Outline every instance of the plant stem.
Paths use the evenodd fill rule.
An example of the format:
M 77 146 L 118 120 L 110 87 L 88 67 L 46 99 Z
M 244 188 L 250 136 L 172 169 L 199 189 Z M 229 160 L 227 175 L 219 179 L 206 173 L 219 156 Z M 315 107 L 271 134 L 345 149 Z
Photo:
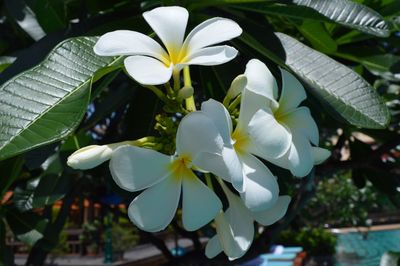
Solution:
M 148 137 L 144 137 L 136 140 L 129 141 L 125 141 L 125 143 L 130 145 L 137 146 L 141 146 L 145 144 L 150 142 L 154 142 L 156 139 L 155 137 L 151 136 L 146 136 Z M 122 143 L 124 143 L 123 141 Z
M 213 187 L 212 181 L 211 179 L 211 175 L 208 173 L 203 174 L 205 175 L 206 182 L 208 187 L 212 190 L 214 190 Z
M 143 86 L 150 90 L 161 100 L 166 103 L 168 103 L 168 99 L 162 91 L 155 86 L 151 85 L 145 85 L 147 86 Z
M 191 79 L 190 74 L 189 66 L 185 66 L 183 71 L 184 79 L 184 86 L 187 87 L 192 87 Z M 186 108 L 189 112 L 196 111 L 196 107 L 193 95 L 185 99 Z
M 174 87 L 174 91 L 177 91 L 175 92 L 179 91 L 180 87 L 180 71 L 173 71 L 173 77 Z
M 174 91 L 171 86 L 169 82 L 167 82 L 166 84 L 165 82 L 165 87 L 167 91 L 167 94 L 170 95 L 174 95 Z

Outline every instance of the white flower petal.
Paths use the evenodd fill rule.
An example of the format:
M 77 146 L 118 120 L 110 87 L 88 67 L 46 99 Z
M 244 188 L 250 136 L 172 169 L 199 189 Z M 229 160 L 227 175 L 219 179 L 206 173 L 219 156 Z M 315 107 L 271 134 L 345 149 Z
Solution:
M 185 41 L 183 46 L 188 52 L 190 54 L 202 48 L 229 40 L 239 36 L 243 32 L 239 25 L 235 22 L 229 19 L 216 17 L 207 20 L 203 22 L 194 28 L 188 35 Z
M 215 257 L 220 253 L 223 251 L 217 235 L 216 235 L 209 239 L 205 249 L 205 253 L 206 257 L 210 259 Z
M 146 85 L 158 85 L 163 84 L 169 81 L 172 75 L 173 64 L 168 67 L 160 61 L 154 58 L 146 56 L 129 56 L 124 60 L 124 64 L 127 71 L 130 76 L 135 79 L 138 83 Z
M 244 175 L 245 175 L 246 188 L 244 192 L 239 194 L 241 197 L 246 207 L 252 211 L 262 211 L 272 207 L 276 202 L 278 198 L 279 194 L 279 186 L 276 178 L 262 162 L 252 155 L 248 154 L 250 155 L 240 157 L 243 164 Z
M 314 165 L 317 165 L 322 163 L 331 156 L 331 152 L 329 150 L 318 147 L 312 147 L 312 153 L 314 160 Z
M 242 93 L 241 97 L 240 110 L 238 121 L 238 123 L 235 130 L 239 130 L 243 132 L 247 132 L 247 128 L 249 123 L 251 119 L 254 115 L 259 109 L 264 108 L 269 105 L 268 104 L 269 100 L 264 97 L 261 97 L 257 94 L 245 88 Z
M 304 136 L 300 134 L 293 134 L 293 142 L 289 151 L 288 159 L 290 166 L 290 170 L 293 175 L 299 177 L 304 177 L 310 173 L 314 165 L 314 157 L 312 153 L 312 148 L 310 143 L 308 139 Z
M 184 37 L 188 19 L 188 11 L 184 8 L 176 6 L 170 6 L 168 7 L 160 7 L 143 13 L 143 16 L 147 22 L 156 33 L 162 41 L 167 49 L 170 55 L 174 54 L 178 55 L 182 45 Z
M 253 212 L 252 214 L 255 220 L 259 223 L 265 226 L 271 225 L 273 224 L 282 218 L 286 214 L 291 198 L 291 197 L 286 195 L 284 196 L 280 196 L 277 201 L 276 204 L 269 209 L 264 211 L 258 212 Z
M 101 56 L 133 55 L 144 55 L 153 57 L 157 58 L 162 61 L 164 60 L 168 60 L 169 56 L 161 46 L 155 41 L 151 38 L 144 34 L 138 32 L 126 30 L 119 30 L 107 33 L 101 36 L 93 48 L 95 53 Z
M 205 225 L 215 218 L 222 208 L 222 204 L 220 200 L 215 193 L 211 190 L 203 183 L 190 171 L 190 175 L 183 177 L 182 191 L 183 195 L 182 204 L 182 217 L 183 227 L 188 231 L 193 231 L 198 229 Z
M 282 92 L 279 101 L 279 112 L 283 114 L 290 111 L 300 105 L 301 102 L 306 99 L 306 94 L 304 88 L 300 82 L 291 74 L 285 70 L 281 69 L 282 77 Z
M 170 176 L 159 183 L 145 190 L 133 200 L 128 209 L 128 215 L 131 221 L 142 230 L 150 232 L 155 232 L 163 230 L 169 225 L 173 218 L 177 209 L 181 192 L 181 179 L 178 179 L 173 176 Z
M 176 150 L 179 155 L 188 154 L 194 159 L 198 153 L 204 152 L 215 153 L 220 154 L 222 150 L 223 144 L 223 140 L 221 135 L 215 125 L 213 121 L 201 112 L 192 112 L 184 117 L 180 123 L 177 131 L 176 142 Z
M 230 145 L 232 141 L 231 137 L 232 129 L 232 121 L 229 113 L 223 104 L 212 99 L 210 99 L 207 101 L 202 103 L 201 110 L 204 114 L 208 116 L 215 124 L 215 125 L 218 129 L 224 141 L 225 145 Z
M 292 132 L 300 133 L 307 137 L 314 145 L 318 145 L 319 141 L 319 135 L 318 128 L 314 120 L 311 115 L 310 110 L 306 107 L 300 107 L 291 112 L 281 117 L 280 116 L 280 121 L 285 124 L 290 128 Z
M 111 174 L 115 182 L 122 188 L 128 191 L 135 191 L 144 189 L 162 180 L 170 175 L 169 167 L 171 162 L 171 157 L 160 153 L 150 149 L 146 149 L 133 146 L 124 146 L 115 150 L 111 156 L 110 169 Z
M 217 233 L 221 244 L 225 253 L 231 261 L 244 255 L 250 247 L 254 236 L 254 230 L 253 219 L 249 210 L 245 206 L 240 198 L 231 192 L 227 186 L 222 183 L 221 186 L 228 199 L 229 207 L 223 215 L 218 215 L 216 219 L 215 218 Z
M 224 45 L 222 46 L 215 46 L 203 48 L 197 51 L 182 59 L 182 62 L 176 67 L 181 67 L 187 65 L 202 65 L 206 66 L 219 65 L 227 62 L 232 60 L 237 56 L 238 52 L 235 48 L 230 46 Z
M 235 150 L 233 148 L 223 147 L 221 155 L 217 154 L 203 152 L 198 154 L 193 161 L 193 164 L 203 170 L 209 171 L 218 176 L 229 182 L 231 182 L 235 189 L 242 193 L 245 189 L 245 186 L 242 169 L 242 165 Z
M 271 101 L 271 109 L 275 109 L 278 105 L 276 101 L 277 97 L 278 89 L 276 81 L 272 74 L 264 63 L 257 59 L 252 59 L 247 63 L 245 73 L 248 81 L 247 84 L 247 89 L 255 93 L 265 97 Z
M 283 125 L 278 122 L 272 113 L 271 109 L 260 109 L 255 113 L 253 117 L 250 121 L 248 127 L 248 132 L 251 139 L 253 143 L 257 150 L 257 155 L 266 159 L 272 158 L 276 158 L 280 157 L 287 152 L 290 147 L 292 139 L 292 135 L 289 129 Z
M 238 209 L 233 211 L 229 207 L 225 214 L 220 214 L 216 217 L 215 221 L 217 234 L 220 244 L 225 254 L 228 256 L 229 260 L 234 260 L 243 256 L 247 251 L 250 247 L 254 236 L 254 227 L 252 218 L 246 212 L 242 212 Z

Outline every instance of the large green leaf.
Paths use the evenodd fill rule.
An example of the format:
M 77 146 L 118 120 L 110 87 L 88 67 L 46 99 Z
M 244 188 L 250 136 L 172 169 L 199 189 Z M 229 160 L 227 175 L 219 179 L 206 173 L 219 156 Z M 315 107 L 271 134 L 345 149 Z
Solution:
M 37 214 L 33 212 L 29 212 L 21 213 L 16 210 L 17 209 L 6 209 L 6 216 L 7 222 L 16 237 L 21 241 L 28 245 L 33 246 L 36 242 L 44 237 L 44 231 L 48 222 L 47 220 L 43 219 Z
M 293 38 L 282 33 L 276 33 L 286 53 L 285 64 L 305 82 L 310 86 L 311 92 L 325 103 L 334 108 L 345 120 L 354 125 L 367 128 L 384 128 L 388 123 L 390 118 L 388 109 L 374 89 L 360 76 L 349 68 L 341 64 L 327 56 L 310 48 Z
M 60 30 L 66 27 L 66 12 L 65 7 L 66 3 L 62 0 L 37 0 L 35 4 L 35 8 L 34 10 L 36 14 L 38 21 L 42 27 L 46 32 L 51 32 L 55 31 Z
M 334 21 L 348 27 L 354 28 L 363 32 L 381 37 L 385 37 L 389 36 L 390 32 L 388 25 L 380 14 L 366 6 L 347 0 L 292 0 L 293 3 L 302 6 L 306 6 L 315 10 L 321 14 Z
M 79 123 L 85 112 L 89 99 L 92 79 L 98 78 L 97 72 L 103 69 L 119 63 L 119 58 L 105 57 L 100 57 L 94 54 L 93 47 L 97 39 L 96 37 L 80 37 L 67 40 L 57 46 L 41 64 L 13 78 L 0 87 L 0 159 L 7 158 L 42 145 L 56 141 L 67 136 Z
M 306 7 L 280 3 L 268 3 L 263 2 L 259 3 L 252 3 L 244 5 L 235 5 L 234 7 L 237 9 L 265 14 L 265 15 L 282 16 L 287 17 L 293 19 L 307 20 L 311 20 L 323 22 L 332 22 L 328 18 L 322 15 L 316 11 L 310 8 Z

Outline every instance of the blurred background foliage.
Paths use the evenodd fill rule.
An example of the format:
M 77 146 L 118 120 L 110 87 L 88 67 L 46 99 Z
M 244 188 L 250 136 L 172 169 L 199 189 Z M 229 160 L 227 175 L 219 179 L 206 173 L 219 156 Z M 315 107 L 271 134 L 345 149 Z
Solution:
M 14 249 L 10 245 L 10 239 L 22 242 L 29 247 L 27 265 L 42 265 L 48 254 L 65 250 L 60 244 L 65 237 L 62 232 L 68 229 L 83 229 L 87 240 L 91 238 L 95 219 L 100 223 L 100 232 L 94 236 L 100 238 L 105 218 L 112 212 L 117 234 L 121 232 L 121 225 L 132 237 L 131 242 L 151 242 L 158 247 L 169 260 L 177 264 L 186 261 L 204 259 L 198 236 L 208 236 L 213 229 L 210 225 L 197 232 L 189 233 L 182 230 L 177 218 L 167 232 L 191 238 L 196 250 L 180 258 L 173 257 L 160 236 L 134 230 L 132 225 L 122 222 L 126 217 L 126 206 L 136 194 L 122 191 L 112 182 L 107 163 L 87 171 L 74 170 L 66 166 L 66 158 L 78 148 L 92 144 L 103 144 L 161 134 L 166 144 L 173 141 L 167 132 L 159 131 L 161 118 L 175 111 L 163 106 L 154 95 L 131 80 L 123 72 L 120 59 L 99 59 L 89 50 L 96 38 L 68 39 L 79 36 L 97 36 L 116 29 L 128 29 L 150 34 L 151 30 L 140 14 L 159 5 L 179 5 L 188 8 L 190 14 L 189 29 L 206 19 L 215 16 L 230 17 L 244 28 L 243 36 L 231 42 L 241 53 L 235 60 L 222 66 L 190 68 L 197 104 L 210 97 L 222 101 L 233 77 L 242 73 L 248 60 L 257 57 L 268 65 L 279 82 L 278 66 L 287 68 L 300 78 L 308 91 L 307 105 L 320 128 L 321 146 L 332 150 L 332 157 L 305 179 L 294 179 L 288 172 L 271 165 L 271 169 L 279 178 L 282 194 L 290 193 L 293 199 L 287 214 L 281 221 L 267 228 L 257 237 L 248 257 L 266 250 L 278 237 L 281 231 L 290 228 L 280 237 L 305 243 L 315 250 L 315 243 L 311 241 L 315 236 L 335 243 L 318 230 L 302 228 L 363 225 L 376 214 L 381 214 L 381 222 L 400 209 L 400 141 L 399 134 L 400 100 L 400 2 L 396 0 L 319 1 L 185 0 L 144 1 L 128 0 L 0 0 L 0 140 L 0 265 L 12 265 Z M 11 142 L 20 148 L 11 147 L 8 126 L 13 122 L 6 115 L 9 111 L 14 112 L 13 106 L 7 103 L 6 92 L 21 92 L 20 98 L 35 100 L 35 90 L 44 90 L 50 81 L 43 79 L 38 83 L 36 73 L 54 68 L 49 59 L 37 69 L 29 70 L 40 63 L 51 52 L 73 62 L 59 71 L 65 80 L 74 67 L 86 63 L 80 54 L 79 47 L 91 54 L 90 58 L 103 67 L 86 72 L 78 87 L 67 88 L 79 101 L 69 105 L 54 103 L 54 110 L 65 111 L 65 115 L 57 117 L 64 125 L 43 123 L 38 116 L 31 123 L 50 132 L 45 138 L 32 137 L 27 143 L 16 137 Z M 379 107 L 380 100 L 373 94 L 367 99 L 379 104 L 372 108 L 362 98 L 375 90 L 385 102 Z M 354 72 L 363 77 L 346 83 Z M 343 94 L 333 97 L 333 89 L 344 90 Z M 72 55 L 60 53 L 61 48 L 76 52 Z M 60 100 L 64 103 L 74 102 L 66 96 Z M 291 235 L 296 230 L 301 233 L 296 236 Z M 127 248 L 123 237 L 121 245 Z M 53 49 L 67 39 L 59 48 Z

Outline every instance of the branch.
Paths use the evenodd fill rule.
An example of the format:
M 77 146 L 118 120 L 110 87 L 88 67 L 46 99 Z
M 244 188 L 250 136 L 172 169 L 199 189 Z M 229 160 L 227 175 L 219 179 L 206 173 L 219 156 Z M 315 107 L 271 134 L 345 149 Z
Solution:
M 202 250 L 202 245 L 199 239 L 199 237 L 197 231 L 189 232 L 180 227 L 176 221 L 177 220 L 173 220 L 171 224 L 175 231 L 179 234 L 184 237 L 189 238 L 192 240 L 194 247 L 194 249 L 198 251 Z
M 167 259 L 170 261 L 174 261 L 175 259 L 175 258 L 170 251 L 163 240 L 157 237 L 151 233 L 145 231 L 139 230 L 139 233 L 150 240 L 151 243 L 160 250 L 165 257 Z

